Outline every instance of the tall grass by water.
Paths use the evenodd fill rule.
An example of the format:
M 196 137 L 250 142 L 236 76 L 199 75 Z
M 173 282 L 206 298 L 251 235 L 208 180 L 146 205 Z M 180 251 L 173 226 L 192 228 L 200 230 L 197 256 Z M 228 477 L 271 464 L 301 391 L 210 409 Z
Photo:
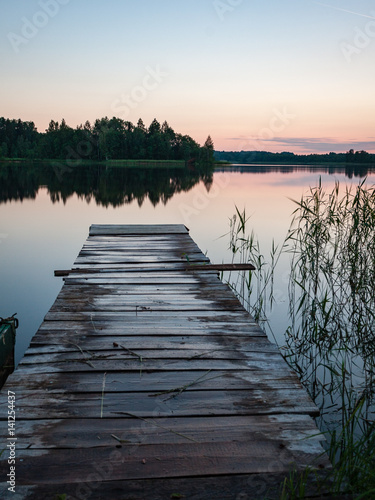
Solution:
M 244 305 L 272 336 L 273 325 L 267 320 L 274 301 L 274 282 L 281 256 L 289 256 L 289 280 L 287 293 L 289 306 L 289 325 L 284 334 L 284 341 L 280 348 L 285 359 L 296 372 L 322 413 L 316 423 L 327 440 L 327 451 L 334 466 L 329 482 L 332 493 L 346 491 L 356 499 L 375 498 L 375 425 L 374 421 L 375 367 L 375 188 L 366 186 L 365 181 L 355 187 L 342 190 L 337 183 L 331 192 L 325 192 L 321 183 L 298 201 L 294 201 L 296 206 L 288 234 L 278 247 L 274 242 L 266 258 L 253 231 L 248 234 L 246 213 L 238 210 L 230 222 L 230 247 L 234 261 L 251 262 L 258 269 L 250 274 L 230 275 L 229 283 L 237 292 Z M 295 475 L 282 485 L 281 498 L 303 498 L 305 475 L 299 477 Z

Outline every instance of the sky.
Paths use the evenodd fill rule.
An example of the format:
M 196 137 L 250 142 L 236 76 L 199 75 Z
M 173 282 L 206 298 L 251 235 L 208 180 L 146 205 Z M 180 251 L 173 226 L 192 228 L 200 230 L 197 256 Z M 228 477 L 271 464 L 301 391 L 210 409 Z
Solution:
M 239 151 L 243 150 L 288 151 L 302 153 L 344 152 L 351 148 L 375 153 L 375 0 L 361 0 L 165 0 L 0 0 L 0 116 L 34 122 L 41 133 L 46 129 L 51 119 L 59 121 L 63 119 L 72 127 L 106 116 L 114 116 L 136 123 L 141 117 L 147 127 L 155 117 L 160 122 L 166 120 L 176 132 L 190 135 L 201 144 L 211 134 L 216 150 Z

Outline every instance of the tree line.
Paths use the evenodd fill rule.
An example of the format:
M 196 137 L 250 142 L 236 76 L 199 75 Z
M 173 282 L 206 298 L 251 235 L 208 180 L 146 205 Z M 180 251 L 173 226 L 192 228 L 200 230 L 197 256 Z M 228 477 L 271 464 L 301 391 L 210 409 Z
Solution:
M 183 135 L 175 132 L 166 121 L 161 125 L 155 118 L 147 129 L 141 118 L 136 124 L 114 117 L 110 119 L 106 117 L 95 120 L 93 125 L 88 121 L 74 129 L 66 124 L 64 118 L 60 123 L 51 119 L 47 130 L 43 133 L 39 133 L 33 121 L 29 122 L 0 118 L 0 158 L 17 159 L 30 159 L 87 160 L 96 161 L 126 159 L 178 160 L 213 163 L 214 159 L 214 146 L 210 135 L 202 147 L 188 135 Z
M 247 164 L 262 164 L 266 163 L 291 165 L 292 164 L 306 164 L 329 163 L 344 163 L 368 164 L 375 163 L 375 154 L 371 154 L 365 151 L 358 151 L 356 152 L 352 149 L 346 153 L 311 154 L 307 155 L 299 155 L 289 152 L 274 153 L 262 151 L 243 151 L 237 152 L 215 151 L 215 159 L 218 161 L 224 161 L 232 163 Z

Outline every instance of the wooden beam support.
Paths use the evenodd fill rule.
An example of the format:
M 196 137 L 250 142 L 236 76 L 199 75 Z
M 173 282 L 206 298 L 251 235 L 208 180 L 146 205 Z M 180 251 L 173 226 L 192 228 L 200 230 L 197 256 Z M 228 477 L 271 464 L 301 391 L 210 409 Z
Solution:
M 178 270 L 190 272 L 199 271 L 252 271 L 257 269 L 251 264 L 211 264 L 197 265 L 193 264 Z M 96 269 L 73 269 L 69 270 L 54 270 L 54 277 L 66 277 L 72 274 L 85 274 L 96 273 L 99 271 Z M 106 269 L 107 273 L 110 269 Z M 112 269 L 117 271 L 120 269 Z

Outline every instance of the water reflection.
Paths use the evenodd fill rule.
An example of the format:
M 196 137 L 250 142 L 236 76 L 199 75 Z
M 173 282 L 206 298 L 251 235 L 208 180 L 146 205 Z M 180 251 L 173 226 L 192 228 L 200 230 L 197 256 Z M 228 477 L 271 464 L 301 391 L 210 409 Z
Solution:
M 216 169 L 216 171 L 223 172 L 234 172 L 258 174 L 281 173 L 288 174 L 298 172 L 311 172 L 332 175 L 339 174 L 343 174 L 350 179 L 354 177 L 362 178 L 375 173 L 375 165 L 351 164 L 345 164 L 341 165 L 335 164 L 298 165 L 293 165 L 255 164 L 238 164 Z
M 11 201 L 22 201 L 26 199 L 35 199 L 41 187 L 47 187 L 52 202 L 65 202 L 75 194 L 89 202 L 94 200 L 97 205 L 106 207 L 110 206 L 117 207 L 137 201 L 139 207 L 148 199 L 155 206 L 161 203 L 165 205 L 175 194 L 189 191 L 202 180 L 208 190 L 213 181 L 213 168 L 206 166 L 189 166 L 185 168 L 138 168 L 107 167 L 99 164 L 71 167 L 53 163 L 47 164 L 27 163 L 2 163 L 0 167 L 0 203 Z
M 148 199 L 155 206 L 161 203 L 165 205 L 176 194 L 189 191 L 202 180 L 208 190 L 213 182 L 213 168 L 209 166 L 190 166 L 182 168 L 171 168 L 167 166 L 159 168 L 146 168 L 142 167 L 128 168 L 109 166 L 98 164 L 81 165 L 73 167 L 57 163 L 15 163 L 2 162 L 0 166 L 0 203 L 11 201 L 22 201 L 26 199 L 36 199 L 40 187 L 47 187 L 52 203 L 61 202 L 65 203 L 74 194 L 90 203 L 93 199 L 98 206 L 119 207 L 136 201 L 140 207 Z M 343 174 L 350 179 L 354 177 L 362 178 L 375 173 L 375 166 L 369 165 L 352 164 L 343 166 L 333 165 L 234 165 L 215 169 L 216 172 L 232 172 L 258 174 L 308 172 L 328 175 Z

